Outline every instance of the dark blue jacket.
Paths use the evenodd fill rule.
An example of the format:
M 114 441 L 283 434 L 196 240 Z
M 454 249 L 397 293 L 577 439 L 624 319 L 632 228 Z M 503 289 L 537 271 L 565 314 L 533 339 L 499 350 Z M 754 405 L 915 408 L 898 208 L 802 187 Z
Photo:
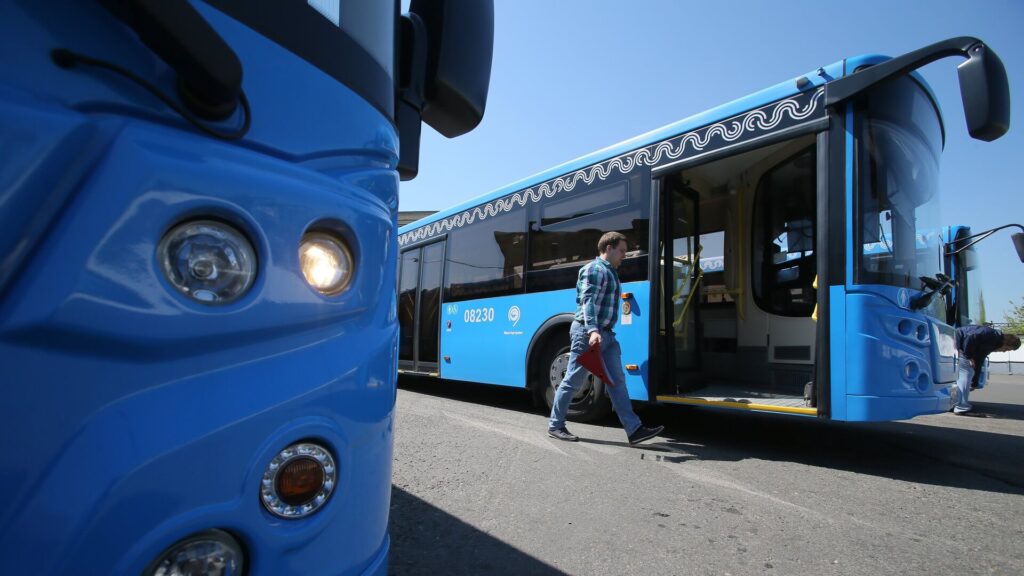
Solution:
M 980 369 L 981 365 L 989 354 L 1003 345 L 1003 333 L 996 329 L 981 325 L 971 325 L 962 327 L 956 329 L 956 346 L 962 356 L 972 360 L 976 369 Z

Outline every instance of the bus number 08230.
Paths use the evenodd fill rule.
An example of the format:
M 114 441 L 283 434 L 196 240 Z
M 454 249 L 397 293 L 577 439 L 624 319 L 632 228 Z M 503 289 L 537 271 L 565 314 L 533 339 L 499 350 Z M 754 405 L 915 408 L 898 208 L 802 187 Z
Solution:
M 482 308 L 468 309 L 464 311 L 464 321 L 468 323 L 494 322 L 495 313 L 494 308 L 487 307 L 489 308 Z

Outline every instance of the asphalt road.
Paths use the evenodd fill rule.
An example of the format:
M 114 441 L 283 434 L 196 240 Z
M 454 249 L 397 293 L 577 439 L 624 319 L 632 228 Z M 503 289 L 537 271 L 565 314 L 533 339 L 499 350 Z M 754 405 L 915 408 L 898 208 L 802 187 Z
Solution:
M 391 573 L 396 575 L 487 574 L 529 575 L 738 574 L 1023 574 L 1024 565 L 1024 376 L 994 376 L 990 387 L 972 394 L 972 402 L 989 417 L 967 417 L 944 414 L 895 423 L 845 425 L 808 419 L 667 407 L 641 411 L 645 423 L 667 425 L 665 433 L 640 448 L 629 446 L 615 417 L 595 425 L 569 424 L 584 441 L 570 444 L 546 437 L 546 418 L 521 391 L 440 381 L 400 379 L 391 516 Z

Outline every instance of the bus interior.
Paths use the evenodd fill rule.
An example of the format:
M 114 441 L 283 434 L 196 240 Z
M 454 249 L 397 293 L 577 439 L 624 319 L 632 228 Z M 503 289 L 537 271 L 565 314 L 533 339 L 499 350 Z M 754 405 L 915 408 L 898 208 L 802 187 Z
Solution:
M 657 238 L 660 256 L 656 294 L 660 310 L 654 350 L 663 360 L 663 373 L 654 374 L 657 399 L 661 402 L 719 406 L 815 415 L 813 384 L 816 333 L 815 310 L 815 260 L 817 172 L 816 137 L 812 134 L 659 175 L 655 181 L 661 205 L 661 219 Z M 666 245 L 672 253 L 666 258 Z

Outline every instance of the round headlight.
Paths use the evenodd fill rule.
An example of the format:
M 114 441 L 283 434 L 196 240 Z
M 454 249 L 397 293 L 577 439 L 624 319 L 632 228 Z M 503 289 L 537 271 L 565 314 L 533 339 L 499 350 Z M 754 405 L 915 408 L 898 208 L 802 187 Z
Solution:
M 319 232 L 308 233 L 302 240 L 299 248 L 300 264 L 304 277 L 309 285 L 324 295 L 335 295 L 344 290 L 349 284 L 353 271 L 353 260 L 351 252 L 344 242 L 330 235 Z
M 278 516 L 292 519 L 305 517 L 322 507 L 332 494 L 337 478 L 337 472 L 333 458 L 328 450 L 314 443 L 300 443 L 285 448 L 271 461 L 264 473 L 261 483 L 261 499 L 264 505 L 269 511 Z
M 165 275 L 173 287 L 193 300 L 206 304 L 222 304 L 230 302 L 245 294 L 254 281 L 256 273 L 256 258 L 254 249 L 245 236 L 230 226 L 217 221 L 199 220 L 181 224 L 169 231 L 158 246 L 158 257 Z
M 176 543 L 163 552 L 143 573 L 148 576 L 207 575 L 211 576 L 236 576 L 244 573 L 244 559 L 240 545 L 230 534 L 221 530 L 212 529 L 188 537 Z

